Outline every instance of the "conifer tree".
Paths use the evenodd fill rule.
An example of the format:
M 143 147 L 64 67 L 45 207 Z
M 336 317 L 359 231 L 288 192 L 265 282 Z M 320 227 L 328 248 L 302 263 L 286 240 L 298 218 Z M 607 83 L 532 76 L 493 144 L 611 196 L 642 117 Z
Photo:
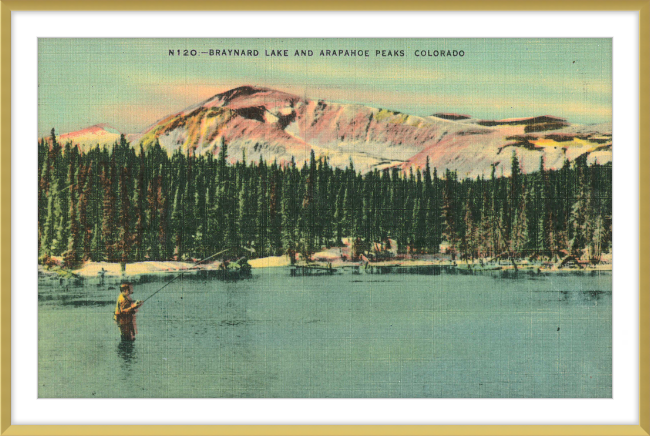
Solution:
M 448 169 L 446 170 L 443 197 L 443 217 L 444 221 L 443 238 L 447 241 L 449 248 L 449 252 L 454 260 L 457 252 L 459 239 L 457 230 L 456 203 L 456 194 L 455 189 L 456 175 Z
M 259 176 L 260 182 L 259 191 L 257 197 L 257 204 L 255 224 L 256 224 L 256 242 L 255 246 L 257 251 L 258 256 L 263 257 L 270 256 L 272 249 L 269 238 L 270 222 L 268 184 L 267 179 L 268 173 L 262 157 L 260 155 L 260 163 Z
M 129 260 L 131 248 L 132 240 L 130 221 L 131 217 L 131 209 L 130 198 L 128 190 L 130 173 L 129 168 L 125 165 L 121 170 L 118 184 L 120 195 L 119 228 L 117 247 L 119 255 L 119 260 L 121 265 L 122 271 L 125 271 L 126 264 Z
M 435 167 L 433 171 L 432 194 L 430 201 L 430 223 L 429 225 L 433 232 L 431 239 L 432 251 L 438 254 L 440 245 L 442 241 L 442 192 L 440 179 L 438 177 L 437 170 Z
M 521 257 L 525 252 L 528 239 L 528 228 L 526 208 L 526 194 L 525 191 L 518 204 L 514 219 L 513 230 L 511 241 L 511 249 L 510 251 Z
M 69 179 L 73 182 L 69 188 L 70 191 L 69 198 L 68 233 L 67 250 L 64 254 L 64 266 L 71 269 L 76 268 L 79 264 L 81 260 L 81 256 L 82 248 L 79 222 L 77 218 L 77 198 L 78 184 L 76 175 L 80 169 L 76 168 Z M 73 159 L 70 163 L 71 167 L 77 163 Z
M 103 201 L 102 236 L 104 252 L 104 260 L 110 262 L 118 261 L 115 255 L 116 251 L 116 237 L 115 210 L 116 196 L 113 187 L 113 171 L 111 171 L 115 164 L 115 159 L 111 158 L 110 168 L 107 164 L 103 169 L 102 176 L 102 184 L 104 192 Z
M 277 255 L 277 254 L 281 253 L 282 242 L 281 241 L 282 219 L 282 179 L 276 163 L 275 161 L 270 168 L 269 210 L 269 234 L 270 244 L 273 254 Z
M 346 187 L 344 183 L 339 183 L 339 187 L 337 195 L 336 194 L 335 205 L 334 219 L 335 225 L 335 238 L 334 245 L 342 245 L 342 239 L 344 236 L 344 228 L 346 216 L 345 210 L 346 198 Z
M 555 215 L 554 224 L 555 222 L 555 236 L 557 251 L 563 250 L 570 251 L 570 240 L 574 237 L 570 233 L 571 229 L 570 222 L 570 218 L 575 190 L 569 161 L 565 160 L 563 167 L 560 170 L 556 178 L 556 200 L 554 205 Z
M 424 239 L 426 232 L 425 226 L 426 212 L 426 204 L 423 208 L 421 204 L 425 201 L 415 194 L 414 208 L 413 208 L 411 224 L 412 226 L 410 239 L 412 242 L 412 246 L 416 253 L 421 253 L 425 247 Z
M 211 188 L 207 182 L 206 184 L 205 169 L 200 167 L 195 178 L 196 189 L 194 189 L 192 202 L 194 207 L 195 215 L 195 223 L 193 247 L 192 253 L 194 258 L 203 259 L 209 256 L 208 252 L 210 248 L 209 244 L 210 240 L 208 232 L 209 218 L 207 202 L 211 200 Z
M 146 221 L 147 225 L 146 238 L 146 249 L 152 259 L 160 259 L 161 254 L 158 249 L 159 248 L 158 237 L 158 220 L 159 216 L 158 193 L 159 175 L 155 175 L 149 180 L 147 191 L 147 198 Z
M 47 209 L 45 215 L 42 238 L 40 248 L 40 254 L 42 261 L 47 261 L 54 253 L 54 243 L 56 236 L 55 226 L 56 216 L 56 206 L 58 194 L 58 180 L 55 178 L 51 184 L 51 188 L 47 196 Z
M 133 204 L 134 208 L 135 222 L 133 242 L 133 256 L 134 260 L 141 261 L 145 259 L 144 252 L 145 224 L 145 175 L 146 167 L 145 154 L 142 145 L 140 145 L 138 172 L 138 176 L 136 180 Z
M 589 185 L 586 181 L 586 164 L 585 159 L 579 158 L 576 162 L 576 167 L 578 187 L 578 191 L 577 198 L 572 207 L 570 221 L 572 233 L 572 238 L 570 242 L 570 253 L 579 258 L 582 256 L 589 240 L 590 229 L 589 228 L 589 199 L 588 197 Z
M 415 184 L 415 176 L 412 167 L 409 170 L 409 175 L 403 182 L 404 197 L 405 196 L 401 221 L 400 233 L 398 239 L 398 245 L 405 248 L 405 252 L 409 253 L 413 251 L 413 214 L 412 212 L 415 206 L 416 193 L 414 191 L 413 187 Z
M 494 226 L 493 222 L 494 218 L 494 211 L 491 206 L 489 190 L 485 189 L 483 193 L 483 198 L 481 210 L 480 225 L 478 241 L 478 252 L 479 257 L 486 257 L 494 255 L 494 249 L 492 244 L 494 239 L 492 234 Z
M 597 170 L 597 180 L 603 184 L 604 186 L 600 188 L 602 199 L 602 209 L 601 213 L 602 223 L 602 230 L 600 233 L 600 239 L 599 244 L 601 253 L 605 253 L 610 252 L 612 245 L 612 167 L 610 163 L 606 166 L 599 166 Z
M 297 227 L 296 204 L 296 195 L 294 178 L 295 164 L 292 159 L 291 167 L 285 170 L 285 178 L 283 183 L 282 202 L 282 235 L 281 237 L 283 250 L 288 254 L 292 264 L 295 263 L 295 256 L 297 248 Z
M 316 212 L 318 205 L 318 199 L 316 196 L 316 165 L 315 154 L 312 148 L 310 155 L 309 165 L 304 184 L 304 191 L 302 203 L 301 226 L 299 226 L 302 235 L 301 239 L 302 251 L 305 256 L 310 257 L 314 251 L 317 227 Z
M 92 175 L 92 165 L 87 165 L 79 171 L 83 175 L 78 182 L 80 191 L 78 203 L 78 209 L 79 223 L 81 235 L 82 253 L 82 260 L 87 261 L 91 259 L 91 242 L 93 229 L 90 225 L 88 210 L 89 200 L 92 195 L 93 182 Z
M 70 192 L 69 188 L 76 183 L 75 173 L 77 162 L 76 155 L 73 151 L 77 148 L 73 148 L 71 144 L 67 143 L 65 147 L 65 155 L 64 159 L 58 159 L 61 176 L 65 173 L 64 166 L 67 170 L 67 175 L 63 184 L 57 197 L 57 214 L 56 212 L 57 221 L 55 251 L 56 255 L 62 255 L 67 250 L 70 225 Z
M 90 261 L 99 261 L 103 260 L 103 256 L 104 250 L 102 246 L 101 235 L 101 230 L 99 224 L 95 224 L 92 231 L 92 236 L 90 254 Z
M 251 198 L 249 184 L 248 180 L 243 180 L 239 189 L 239 192 L 237 205 L 238 209 L 237 218 L 238 239 L 240 242 L 242 247 L 250 248 L 254 233 L 252 230 L 252 225 L 254 225 L 253 218 L 251 215 Z
M 342 226 L 345 236 L 351 240 L 356 237 L 355 208 L 355 199 L 353 183 L 348 180 L 345 187 L 344 198 Z
M 174 200 L 172 208 L 171 223 L 173 231 L 174 245 L 174 257 L 178 260 L 182 260 L 185 254 L 184 249 L 184 232 L 183 217 L 184 213 L 183 208 L 184 206 L 183 195 L 180 187 L 177 187 L 174 196 Z
M 183 210 L 182 221 L 183 231 L 185 235 L 184 242 L 185 246 L 183 250 L 187 257 L 191 257 L 191 255 L 194 251 L 194 238 L 196 231 L 195 194 L 194 196 L 195 186 L 195 155 L 190 151 L 185 157 L 187 164 L 187 173 L 182 175 L 184 178 L 182 185 L 184 186 L 183 197 Z M 202 195 L 206 195 L 203 191 Z
M 471 195 L 468 194 L 466 199 L 464 220 L 464 229 L 465 229 L 461 243 L 462 251 L 467 259 L 474 260 L 477 243 L 477 230 L 474 221 L 473 211 L 472 210 Z
M 45 222 L 47 217 L 50 189 L 50 182 L 51 164 L 49 148 L 49 145 L 43 140 L 39 142 L 39 162 L 38 209 L 38 234 L 39 254 L 41 251 L 41 246 L 44 230 Z M 51 244 L 51 237 L 48 243 Z
M 158 216 L 156 220 L 158 224 L 158 242 L 155 249 L 158 253 L 157 260 L 170 260 L 173 256 L 172 240 L 170 236 L 170 231 L 168 227 L 169 220 L 168 216 L 169 204 L 169 197 L 166 193 L 164 178 L 159 174 L 156 203 L 158 207 L 157 212 Z M 158 173 L 162 173 L 162 170 Z

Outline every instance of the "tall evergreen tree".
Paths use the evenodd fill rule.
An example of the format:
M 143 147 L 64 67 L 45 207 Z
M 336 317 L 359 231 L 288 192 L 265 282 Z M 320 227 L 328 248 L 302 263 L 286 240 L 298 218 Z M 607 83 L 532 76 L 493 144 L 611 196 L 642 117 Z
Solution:
M 466 199 L 464 221 L 464 232 L 461 243 L 461 250 L 467 259 L 474 260 L 477 247 L 477 229 L 474 221 L 474 217 L 472 209 L 472 198 L 470 194 L 468 194 Z
M 514 253 L 520 257 L 525 253 L 528 239 L 528 228 L 526 206 L 526 193 L 524 192 L 523 196 L 518 203 L 514 218 L 514 222 L 512 227 L 511 246 L 511 252 Z
M 269 209 L 269 233 L 270 245 L 272 248 L 272 252 L 276 255 L 282 253 L 282 243 L 281 239 L 282 229 L 282 179 L 276 162 L 274 162 L 270 169 Z
M 448 244 L 448 250 L 454 260 L 457 253 L 459 240 L 459 236 L 457 230 L 457 218 L 456 203 L 457 199 L 455 186 L 456 182 L 456 174 L 447 169 L 446 171 L 445 178 L 443 196 L 443 216 L 444 222 L 443 237 Z
M 93 222 L 89 218 L 88 213 L 90 196 L 92 196 L 93 182 L 92 165 L 86 165 L 80 169 L 80 173 L 84 175 L 79 179 L 79 192 L 78 209 L 79 223 L 81 235 L 82 253 L 82 260 L 87 261 L 91 259 L 91 244 L 93 228 L 90 223 Z
M 489 190 L 485 189 L 483 193 L 483 198 L 481 210 L 480 224 L 478 245 L 479 257 L 495 256 L 493 244 L 494 238 L 493 234 L 494 228 L 494 222 L 495 211 L 491 208 L 491 204 Z
M 133 258 L 137 261 L 141 261 L 145 259 L 144 253 L 145 227 L 145 179 L 146 165 L 145 154 L 142 145 L 140 145 L 139 157 L 138 174 L 135 185 L 133 202 L 135 221 L 133 243 Z
M 185 232 L 183 216 L 184 216 L 184 207 L 183 194 L 179 185 L 176 189 L 172 208 L 171 223 L 173 231 L 174 245 L 174 257 L 178 260 L 183 260 L 185 253 L 184 248 L 184 240 Z
M 102 236 L 104 252 L 104 256 L 103 260 L 110 262 L 117 262 L 116 253 L 116 236 L 115 213 L 116 194 L 113 187 L 114 173 L 112 169 L 115 165 L 115 159 L 111 158 L 110 168 L 108 165 L 104 166 L 102 174 L 102 184 L 104 192 L 103 201 Z
M 55 223 L 56 221 L 56 206 L 58 198 L 58 181 L 55 177 L 51 185 L 51 188 L 47 195 L 47 207 L 43 229 L 43 233 L 40 248 L 40 255 L 42 260 L 46 261 L 53 255 L 55 249 L 54 244 L 56 237 Z
M 125 165 L 120 172 L 119 183 L 118 183 L 120 195 L 119 228 L 117 248 L 122 271 L 125 271 L 126 263 L 129 261 L 132 241 L 131 228 L 130 222 L 131 216 L 131 206 L 129 192 L 128 192 L 130 172 L 128 166 Z
M 70 178 L 73 183 L 69 187 L 70 192 L 69 197 L 68 234 L 67 250 L 64 254 L 64 263 L 65 267 L 72 269 L 77 267 L 80 263 L 82 256 L 82 250 L 80 228 L 79 222 L 77 218 L 77 196 L 78 186 L 76 174 L 78 173 L 79 169 L 78 166 Z M 70 166 L 76 165 L 75 161 L 71 160 Z
M 290 258 L 292 264 L 296 261 L 295 256 L 297 248 L 297 232 L 298 222 L 296 203 L 296 194 L 294 177 L 295 171 L 295 163 L 292 161 L 291 167 L 285 170 L 285 178 L 283 183 L 282 202 L 282 226 L 281 239 L 283 248 Z
M 578 190 L 577 198 L 571 209 L 571 218 L 570 218 L 572 238 L 570 242 L 570 253 L 581 258 L 590 239 L 589 212 L 589 198 L 588 194 L 589 188 L 589 183 L 586 183 L 586 160 L 580 157 L 576 162 L 576 166 Z

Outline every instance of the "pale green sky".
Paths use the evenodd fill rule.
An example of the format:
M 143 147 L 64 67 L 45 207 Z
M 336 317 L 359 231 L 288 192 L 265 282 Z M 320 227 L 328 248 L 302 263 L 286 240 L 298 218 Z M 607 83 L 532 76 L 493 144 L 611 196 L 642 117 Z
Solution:
M 316 99 L 386 108 L 423 116 L 439 112 L 458 112 L 478 118 L 491 119 L 540 115 L 555 115 L 576 123 L 597 123 L 611 121 L 612 39 L 39 39 L 39 135 L 44 135 L 54 126 L 58 132 L 74 131 L 94 124 L 107 122 L 125 133 L 136 133 L 163 117 L 228 89 L 245 84 L 271 87 Z M 195 49 L 200 52 L 216 49 L 250 49 L 259 51 L 259 57 L 169 56 L 169 49 Z M 370 57 L 320 57 L 320 49 L 370 50 Z M 464 57 L 416 57 L 415 50 L 443 50 L 464 50 Z M 404 57 L 375 56 L 375 50 L 404 50 Z M 289 49 L 289 58 L 267 57 L 264 50 Z M 313 57 L 294 57 L 295 49 L 313 50 Z

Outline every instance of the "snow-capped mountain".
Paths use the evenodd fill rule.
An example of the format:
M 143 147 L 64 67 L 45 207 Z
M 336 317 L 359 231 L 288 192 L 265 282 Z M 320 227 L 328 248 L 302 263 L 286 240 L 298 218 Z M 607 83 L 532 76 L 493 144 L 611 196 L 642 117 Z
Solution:
M 544 156 L 546 168 L 559 168 L 566 159 L 572 160 L 586 154 L 589 162 L 608 163 L 612 158 L 611 124 L 589 125 L 573 125 L 562 119 L 548 115 L 535 117 L 499 120 L 478 120 L 466 115 L 439 112 L 427 117 L 416 116 L 389 110 L 354 104 L 342 104 L 310 99 L 268 88 L 243 86 L 217 95 L 205 101 L 162 119 L 139 134 L 126 135 L 134 146 L 142 145 L 145 150 L 157 141 L 171 153 L 178 149 L 195 153 L 218 153 L 223 143 L 228 144 L 229 158 L 233 161 L 242 159 L 245 154 L 247 160 L 277 160 L 280 165 L 295 159 L 298 164 L 306 160 L 313 149 L 317 157 L 326 156 L 333 166 L 346 167 L 352 159 L 356 168 L 362 171 L 397 166 L 405 169 L 424 166 L 427 158 L 438 171 L 457 170 L 460 177 L 489 176 L 493 164 L 500 174 L 509 175 L 512 151 L 516 150 L 525 172 L 533 172 L 539 168 L 540 157 Z M 113 143 L 120 133 L 105 125 L 98 125 L 81 131 L 61 135 L 60 139 L 86 146 L 93 143 Z

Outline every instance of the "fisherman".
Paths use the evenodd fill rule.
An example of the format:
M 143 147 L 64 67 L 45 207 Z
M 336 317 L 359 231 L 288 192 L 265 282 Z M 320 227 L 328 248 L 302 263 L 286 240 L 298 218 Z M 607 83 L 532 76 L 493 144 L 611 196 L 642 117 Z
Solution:
M 122 283 L 120 286 L 120 294 L 117 300 L 114 318 L 121 332 L 121 339 L 124 341 L 134 341 L 137 331 L 135 319 L 135 315 L 142 302 L 139 301 L 133 302 L 130 296 L 133 291 L 133 283 Z

